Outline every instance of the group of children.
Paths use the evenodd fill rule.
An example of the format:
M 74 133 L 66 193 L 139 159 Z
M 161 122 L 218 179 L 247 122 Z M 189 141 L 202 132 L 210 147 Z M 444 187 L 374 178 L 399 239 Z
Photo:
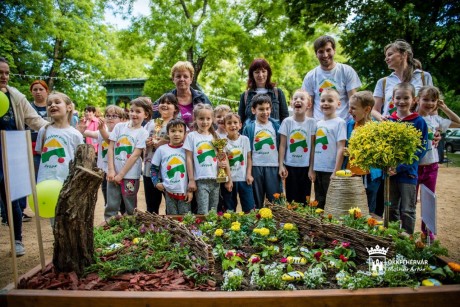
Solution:
M 375 212 L 378 189 L 385 175 L 378 168 L 367 171 L 349 165 L 346 143 L 356 129 L 370 121 L 374 101 L 371 91 L 356 92 L 350 99 L 350 113 L 353 119 L 347 123 L 335 113 L 341 102 L 339 94 L 333 87 L 321 91 L 320 104 L 324 119 L 317 121 L 306 116 L 307 110 L 313 106 L 310 97 L 303 89 L 294 92 L 291 102 L 294 114 L 280 123 L 270 117 L 272 105 L 269 95 L 257 94 L 251 101 L 251 109 L 256 118 L 243 124 L 239 116 L 223 105 L 214 108 L 206 104 L 197 104 L 193 111 L 194 124 L 192 132 L 181 119 L 176 118 L 179 112 L 178 102 L 174 94 L 164 94 L 159 101 L 160 121 L 152 120 L 152 107 L 148 100 L 139 97 L 130 102 L 129 121 L 123 121 L 124 110 L 116 106 L 107 107 L 104 120 L 100 120 L 98 132 L 84 131 L 84 135 L 99 138 L 98 166 L 106 172 L 106 204 L 104 217 L 107 221 L 120 211 L 132 214 L 137 205 L 137 196 L 141 174 L 152 186 L 144 192 L 158 201 L 164 194 L 167 214 L 184 214 L 191 211 L 191 202 L 195 196 L 198 214 L 205 214 L 212 209 L 236 210 L 238 196 L 244 213 L 263 206 L 265 199 L 272 201 L 275 194 L 285 190 L 287 200 L 303 203 L 309 198 L 313 181 L 318 208 L 324 208 L 329 184 L 336 171 L 346 168 L 358 176 L 362 176 L 368 199 L 369 212 Z M 391 171 L 391 220 L 401 220 L 403 228 L 409 233 L 414 232 L 417 184 L 423 183 L 434 192 L 439 158 L 431 143 L 436 131 L 460 126 L 460 118 L 446 107 L 441 98 L 438 89 L 432 86 L 423 87 L 416 98 L 414 87 L 409 83 L 401 83 L 394 88 L 392 99 L 398 109 L 387 120 L 409 122 L 422 132 L 422 139 L 425 149 L 417 152 L 418 160 L 409 165 L 400 165 Z M 37 182 L 49 179 L 65 180 L 68 174 L 68 164 L 73 157 L 77 145 L 84 143 L 81 134 L 70 125 L 73 108 L 70 99 L 62 93 L 53 93 L 48 97 L 47 110 L 53 122 L 39 131 L 36 148 L 42 154 Z M 226 171 L 228 182 L 220 184 L 215 180 L 220 167 Z M 227 139 L 224 154 L 218 151 L 212 143 L 219 139 Z M 441 109 L 450 119 L 444 119 L 434 113 Z M 142 157 L 145 162 L 142 172 Z

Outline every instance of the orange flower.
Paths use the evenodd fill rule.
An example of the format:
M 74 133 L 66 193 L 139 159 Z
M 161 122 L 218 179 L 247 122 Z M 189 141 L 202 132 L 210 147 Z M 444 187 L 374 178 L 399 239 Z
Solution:
M 328 218 L 330 222 L 331 221 L 333 216 L 331 215 L 333 214 L 328 214 Z
M 377 220 L 373 218 L 369 218 L 367 221 L 368 226 L 371 227 L 375 227 L 373 226 L 377 225 L 378 221 Z
M 460 264 L 453 262 L 449 262 L 448 265 L 451 270 L 455 272 L 460 272 Z
M 355 211 L 354 214 L 355 219 L 358 219 L 362 217 L 362 213 L 358 211 Z
M 278 193 L 274 193 L 276 194 L 273 194 L 274 199 L 278 200 L 280 198 L 280 194 Z
M 426 246 L 425 245 L 422 241 L 417 241 L 416 244 L 415 244 L 418 249 L 422 249 Z
M 315 200 L 309 204 L 311 207 L 317 207 L 318 206 L 318 202 L 319 201 Z

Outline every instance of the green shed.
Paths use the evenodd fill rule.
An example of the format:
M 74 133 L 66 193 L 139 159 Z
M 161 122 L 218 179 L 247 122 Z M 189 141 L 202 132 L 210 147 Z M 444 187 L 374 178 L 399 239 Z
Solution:
M 143 95 L 143 91 L 144 85 L 147 79 L 126 79 L 122 80 L 115 80 L 105 81 L 101 83 L 107 90 L 107 105 L 118 105 L 125 108 L 130 101 L 138 97 Z

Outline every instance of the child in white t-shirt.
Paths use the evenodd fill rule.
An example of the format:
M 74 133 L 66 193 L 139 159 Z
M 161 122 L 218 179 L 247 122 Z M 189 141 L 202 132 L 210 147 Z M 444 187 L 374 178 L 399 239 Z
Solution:
M 41 154 L 40 166 L 38 172 L 37 183 L 47 180 L 57 180 L 64 182 L 69 174 L 69 162 L 73 160 L 78 145 L 84 144 L 82 134 L 70 125 L 73 112 L 73 106 L 72 102 L 68 96 L 62 93 L 54 92 L 47 97 L 47 112 L 52 121 L 51 123 L 41 128 L 38 133 L 35 151 Z
M 138 192 L 142 166 L 141 157 L 149 133 L 142 127 L 142 121 L 150 119 L 152 113 L 152 109 L 150 104 L 142 98 L 138 98 L 130 101 L 129 122 L 117 124 L 110 135 L 110 142 L 108 152 L 108 169 L 107 178 L 108 182 L 107 191 L 107 205 L 105 209 L 104 217 L 106 221 L 119 213 L 121 200 L 124 202 L 127 214 L 132 215 L 137 205 L 137 192 Z
M 420 160 L 418 168 L 418 177 L 416 189 L 418 195 L 419 185 L 423 184 L 434 193 L 435 192 L 438 170 L 439 157 L 437 148 L 434 148 L 432 144 L 436 131 L 445 132 L 449 128 L 460 128 L 460 117 L 447 107 L 442 99 L 439 89 L 433 86 L 424 86 L 419 90 L 417 100 L 419 115 L 423 117 L 428 127 L 428 137 L 427 150 L 425 156 Z M 429 115 L 435 112 L 435 114 L 439 108 L 441 110 L 447 115 L 448 119 L 443 118 L 438 115 Z M 426 233 L 426 227 L 422 220 L 422 231 Z M 434 239 L 433 234 L 430 239 Z
M 151 164 L 151 171 L 150 176 L 154 187 L 160 191 L 164 192 L 166 204 L 166 214 L 171 215 L 183 215 L 191 211 L 191 202 L 193 198 L 193 193 L 187 190 L 188 178 L 186 168 L 186 154 L 183 144 L 187 127 L 184 121 L 180 119 L 173 119 L 168 122 L 166 128 L 169 139 L 169 144 L 161 145 L 155 152 Z
M 219 137 L 219 138 L 224 139 L 227 137 L 227 133 L 225 127 L 224 119 L 226 115 L 230 112 L 231 112 L 231 108 L 227 105 L 222 104 L 217 106 L 214 109 L 214 124 L 217 128 L 216 132 Z M 226 189 L 225 187 L 225 183 L 220 183 L 220 192 L 218 206 L 216 211 L 221 212 L 225 210 L 223 195 L 224 195 Z
M 278 137 L 279 124 L 277 120 L 270 118 L 271 110 L 272 106 L 270 96 L 263 94 L 257 94 L 251 100 L 251 108 L 254 115 L 255 113 L 255 120 L 251 120 L 244 126 L 243 135 L 248 136 L 251 146 L 253 164 L 252 171 L 252 176 L 254 177 L 253 186 L 253 191 L 256 209 L 262 208 L 266 197 L 270 201 L 274 201 L 274 194 L 281 192 L 281 183 L 279 175 L 278 152 Z
M 315 138 L 315 148 L 310 165 L 309 176 L 311 180 L 315 182 L 314 188 L 315 190 L 315 197 L 318 202 L 318 207 L 324 209 L 326 197 L 330 182 L 331 177 L 335 175 L 336 171 L 340 170 L 343 162 L 343 153 L 347 137 L 346 132 L 346 124 L 344 120 L 336 116 L 336 111 L 340 104 L 340 97 L 338 92 L 332 88 L 328 88 L 321 91 L 320 104 L 321 110 L 324 116 L 322 120 L 318 121 Z
M 297 90 L 292 97 L 291 105 L 294 110 L 294 114 L 283 121 L 279 131 L 280 136 L 279 159 L 279 175 L 285 181 L 286 191 L 286 198 L 289 203 L 293 201 L 304 204 L 311 193 L 311 181 L 308 176 L 310 161 L 310 157 L 313 151 L 311 145 L 313 144 L 316 130 L 316 121 L 312 118 L 306 117 L 306 110 L 312 107 L 311 99 L 307 92 L 303 90 Z
M 214 147 L 212 141 L 218 138 L 213 126 L 213 111 L 211 105 L 199 103 L 195 106 L 193 111 L 194 121 L 194 131 L 188 134 L 183 146 L 186 151 L 187 167 L 187 171 L 189 178 L 189 183 L 188 187 L 190 192 L 196 191 L 195 195 L 198 206 L 197 214 L 206 214 L 212 209 L 217 210 L 219 198 L 219 184 L 216 180 L 218 167 L 218 158 Z M 232 183 L 230 178 L 226 185 L 230 191 Z M 229 175 L 229 169 L 226 174 Z
M 232 113 L 228 113 L 224 119 L 224 124 L 226 129 L 228 142 L 226 148 L 233 185 L 233 189 L 229 191 L 225 189 L 221 189 L 222 196 L 223 196 L 225 209 L 228 210 L 236 211 L 237 203 L 237 196 L 239 196 L 240 201 L 243 212 L 247 213 L 254 209 L 255 205 L 252 187 L 252 183 L 254 179 L 252 176 L 252 164 L 251 149 L 248 137 L 239 134 L 242 124 L 239 115 Z

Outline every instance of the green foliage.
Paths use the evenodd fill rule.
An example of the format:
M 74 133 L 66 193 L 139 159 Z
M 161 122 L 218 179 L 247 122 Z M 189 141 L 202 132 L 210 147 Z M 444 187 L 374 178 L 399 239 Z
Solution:
M 312 32 L 318 21 L 342 26 L 344 30 L 340 37 L 340 41 L 352 65 L 371 90 L 378 79 L 390 73 L 384 61 L 383 48 L 388 44 L 398 38 L 404 39 L 412 45 L 415 57 L 422 61 L 424 71 L 429 71 L 434 76 L 435 82 L 443 91 L 453 90 L 458 94 L 460 90 L 460 85 L 456 81 L 460 71 L 460 63 L 457 59 L 460 55 L 460 50 L 456 47 L 460 41 L 460 27 L 458 22 L 459 2 L 447 0 L 435 1 L 413 0 L 409 1 L 387 0 L 372 0 L 368 1 L 350 0 L 332 0 L 326 4 L 319 0 L 286 0 L 287 13 L 293 24 Z

